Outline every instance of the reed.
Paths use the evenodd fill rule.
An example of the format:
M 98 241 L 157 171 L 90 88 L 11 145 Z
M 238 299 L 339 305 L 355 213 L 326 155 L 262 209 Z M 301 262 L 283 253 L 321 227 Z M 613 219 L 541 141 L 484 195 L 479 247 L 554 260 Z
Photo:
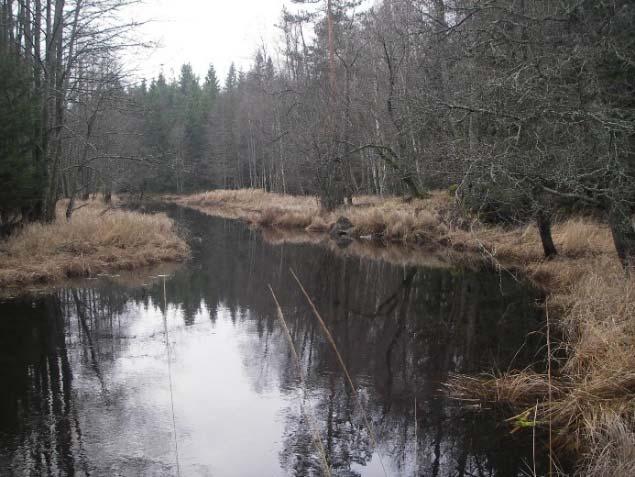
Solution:
M 341 369 L 349 385 L 354 398 L 361 412 L 365 425 L 369 431 L 369 435 L 374 448 L 377 452 L 378 458 L 384 474 L 387 475 L 379 448 L 374 427 L 371 422 L 360 398 L 347 367 L 340 353 L 336 343 L 326 324 L 317 309 L 301 282 L 293 270 L 289 270 L 295 280 L 308 303 L 322 330 L 325 336 L 336 356 Z
M 282 311 L 281 307 L 275 294 L 270 284 L 268 286 L 276 307 L 278 321 L 279 321 L 292 354 L 297 374 L 302 390 L 306 398 L 306 384 L 303 371 L 300 363 L 300 359 Z M 326 452 L 318 432 L 316 423 L 317 421 L 311 407 L 310 410 L 305 412 L 310 425 L 312 438 L 314 445 L 320 456 L 323 473 L 328 477 L 332 475 L 330 466 L 328 463 Z

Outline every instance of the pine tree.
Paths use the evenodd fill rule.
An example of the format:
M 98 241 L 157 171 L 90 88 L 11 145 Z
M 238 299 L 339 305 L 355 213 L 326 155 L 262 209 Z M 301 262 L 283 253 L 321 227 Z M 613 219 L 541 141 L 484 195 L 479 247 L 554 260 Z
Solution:
M 219 83 L 214 66 L 210 63 L 203 87 L 203 89 L 206 99 L 210 102 L 207 104 L 211 105 L 214 104 L 218 96 L 220 91 L 220 87 Z
M 228 71 L 228 72 L 225 83 L 225 91 L 230 92 L 236 88 L 238 82 L 237 78 L 237 74 L 235 66 L 236 65 L 232 62 Z
M 0 89 L 3 93 L 0 98 L 0 212 L 8 213 L 33 206 L 39 199 L 44 180 L 43 170 L 38 169 L 32 153 L 32 145 L 34 141 L 33 129 L 37 108 L 30 95 L 28 70 L 20 58 L 0 53 Z

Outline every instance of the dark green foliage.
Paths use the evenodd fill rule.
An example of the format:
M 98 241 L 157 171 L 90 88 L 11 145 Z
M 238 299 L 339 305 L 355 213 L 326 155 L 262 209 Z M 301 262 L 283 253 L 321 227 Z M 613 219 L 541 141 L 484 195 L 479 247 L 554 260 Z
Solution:
M 28 70 L 21 60 L 13 55 L 0 54 L 0 212 L 13 213 L 25 207 L 32 207 L 39 198 L 44 177 L 42 171 L 35 162 L 33 150 L 36 125 L 37 104 L 31 94 Z
M 190 64 L 183 64 L 179 78 L 168 83 L 162 73 L 157 79 L 152 81 L 146 92 L 145 85 L 130 92 L 143 109 L 142 126 L 145 151 L 153 166 L 145 171 L 144 187 L 151 192 L 186 192 L 210 188 L 211 169 L 209 135 L 211 113 L 216 106 L 220 95 L 220 91 L 214 67 L 210 66 L 203 85 L 201 85 Z
M 208 113 L 214 107 L 218 98 L 220 94 L 220 88 L 219 83 L 214 66 L 210 65 L 207 75 L 206 75 L 203 87 L 203 94 L 204 100 L 203 109 Z

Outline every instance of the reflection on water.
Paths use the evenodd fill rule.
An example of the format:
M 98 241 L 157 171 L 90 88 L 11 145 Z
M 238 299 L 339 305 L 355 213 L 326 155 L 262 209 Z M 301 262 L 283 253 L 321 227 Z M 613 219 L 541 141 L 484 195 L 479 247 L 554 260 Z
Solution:
M 526 343 L 528 332 L 538 327 L 537 295 L 514 281 L 493 273 L 394 265 L 339 253 L 314 245 L 291 244 L 271 245 L 241 223 L 207 217 L 193 211 L 170 210 L 190 231 L 194 250 L 192 262 L 167 279 L 164 288 L 161 280 L 135 287 L 103 280 L 90 288 L 68 288 L 47 296 L 0 303 L 0 474 L 19 475 L 177 475 L 177 458 L 181 475 L 256 476 L 322 474 L 306 411 L 311 408 L 334 476 L 383 475 L 382 462 L 388 475 L 465 476 L 522 475 L 531 459 L 531 442 L 513 435 L 490 413 L 470 413 L 440 393 L 441 384 L 451 372 L 474 372 L 510 366 L 521 367 L 531 362 L 538 342 Z M 331 350 L 288 270 L 294 268 L 329 326 L 377 434 L 378 448 L 374 448 L 360 411 Z M 266 284 L 272 285 L 282 306 L 304 371 L 307 390 L 300 391 L 293 358 L 275 316 L 275 308 Z

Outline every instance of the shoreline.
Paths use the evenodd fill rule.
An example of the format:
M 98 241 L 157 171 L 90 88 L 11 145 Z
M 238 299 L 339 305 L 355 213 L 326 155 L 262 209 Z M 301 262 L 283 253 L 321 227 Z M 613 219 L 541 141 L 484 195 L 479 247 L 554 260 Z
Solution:
M 59 201 L 57 205 L 57 219 L 49 224 L 32 223 L 26 225 L 6 240 L 0 241 L 0 288 L 8 295 L 43 287 L 53 287 L 70 279 L 95 277 L 101 275 L 182 261 L 189 256 L 189 246 L 176 232 L 173 221 L 164 214 L 147 214 L 115 208 L 110 209 L 98 199 L 79 202 L 70 222 L 65 221 L 64 211 L 67 201 Z
M 546 292 L 546 316 L 545 331 L 562 337 L 557 345 L 564 358 L 555 358 L 553 349 L 545 350 L 543 373 L 514 370 L 488 376 L 458 376 L 448 384 L 448 391 L 457 398 L 509 405 L 516 416 L 509 419 L 517 427 L 524 427 L 522 417 L 528 412 L 537 419 L 530 426 L 550 427 L 554 450 L 571 452 L 578 457 L 578 470 L 587 475 L 601 475 L 609 469 L 619 475 L 635 474 L 635 306 L 635 279 L 626 278 L 616 255 L 608 226 L 589 217 L 575 217 L 553 224 L 553 235 L 559 254 L 551 260 L 545 260 L 536 226 L 528 225 L 513 228 L 487 225 L 461 211 L 448 192 L 435 191 L 426 199 L 383 198 L 366 196 L 354 197 L 352 205 L 344 206 L 332 212 L 321 212 L 315 198 L 281 195 L 258 190 L 219 190 L 186 196 L 168 196 L 162 200 L 192 208 L 209 215 L 242 220 L 271 233 L 287 230 L 304 231 L 324 238 L 340 216 L 352 222 L 351 238 L 371 237 L 446 254 L 450 262 L 459 265 L 465 256 L 478 254 L 483 262 L 517 271 Z
M 307 196 L 293 196 L 266 192 L 259 189 L 240 189 L 236 190 L 217 190 L 198 194 L 178 196 L 164 196 L 159 200 L 190 208 L 211 216 L 243 221 L 272 236 L 279 236 L 282 243 L 287 235 L 294 241 L 315 242 L 329 239 L 336 244 L 329 232 L 341 216 L 351 221 L 352 225 L 347 236 L 359 244 L 400 245 L 405 250 L 443 257 L 450 263 L 460 265 L 480 263 L 492 264 L 504 270 L 519 272 L 536 286 L 548 292 L 560 294 L 576 280 L 584 262 L 602 263 L 613 271 L 620 270 L 608 225 L 584 217 L 574 218 L 553 225 L 554 240 L 559 248 L 559 255 L 551 260 L 545 259 L 537 229 L 533 224 L 516 227 L 507 227 L 483 224 L 475 217 L 467 215 L 455 205 L 453 197 L 446 191 L 433 191 L 428 199 L 405 199 L 394 197 L 361 196 L 353 198 L 353 204 L 341 207 L 331 212 L 321 211 L 316 198 Z

